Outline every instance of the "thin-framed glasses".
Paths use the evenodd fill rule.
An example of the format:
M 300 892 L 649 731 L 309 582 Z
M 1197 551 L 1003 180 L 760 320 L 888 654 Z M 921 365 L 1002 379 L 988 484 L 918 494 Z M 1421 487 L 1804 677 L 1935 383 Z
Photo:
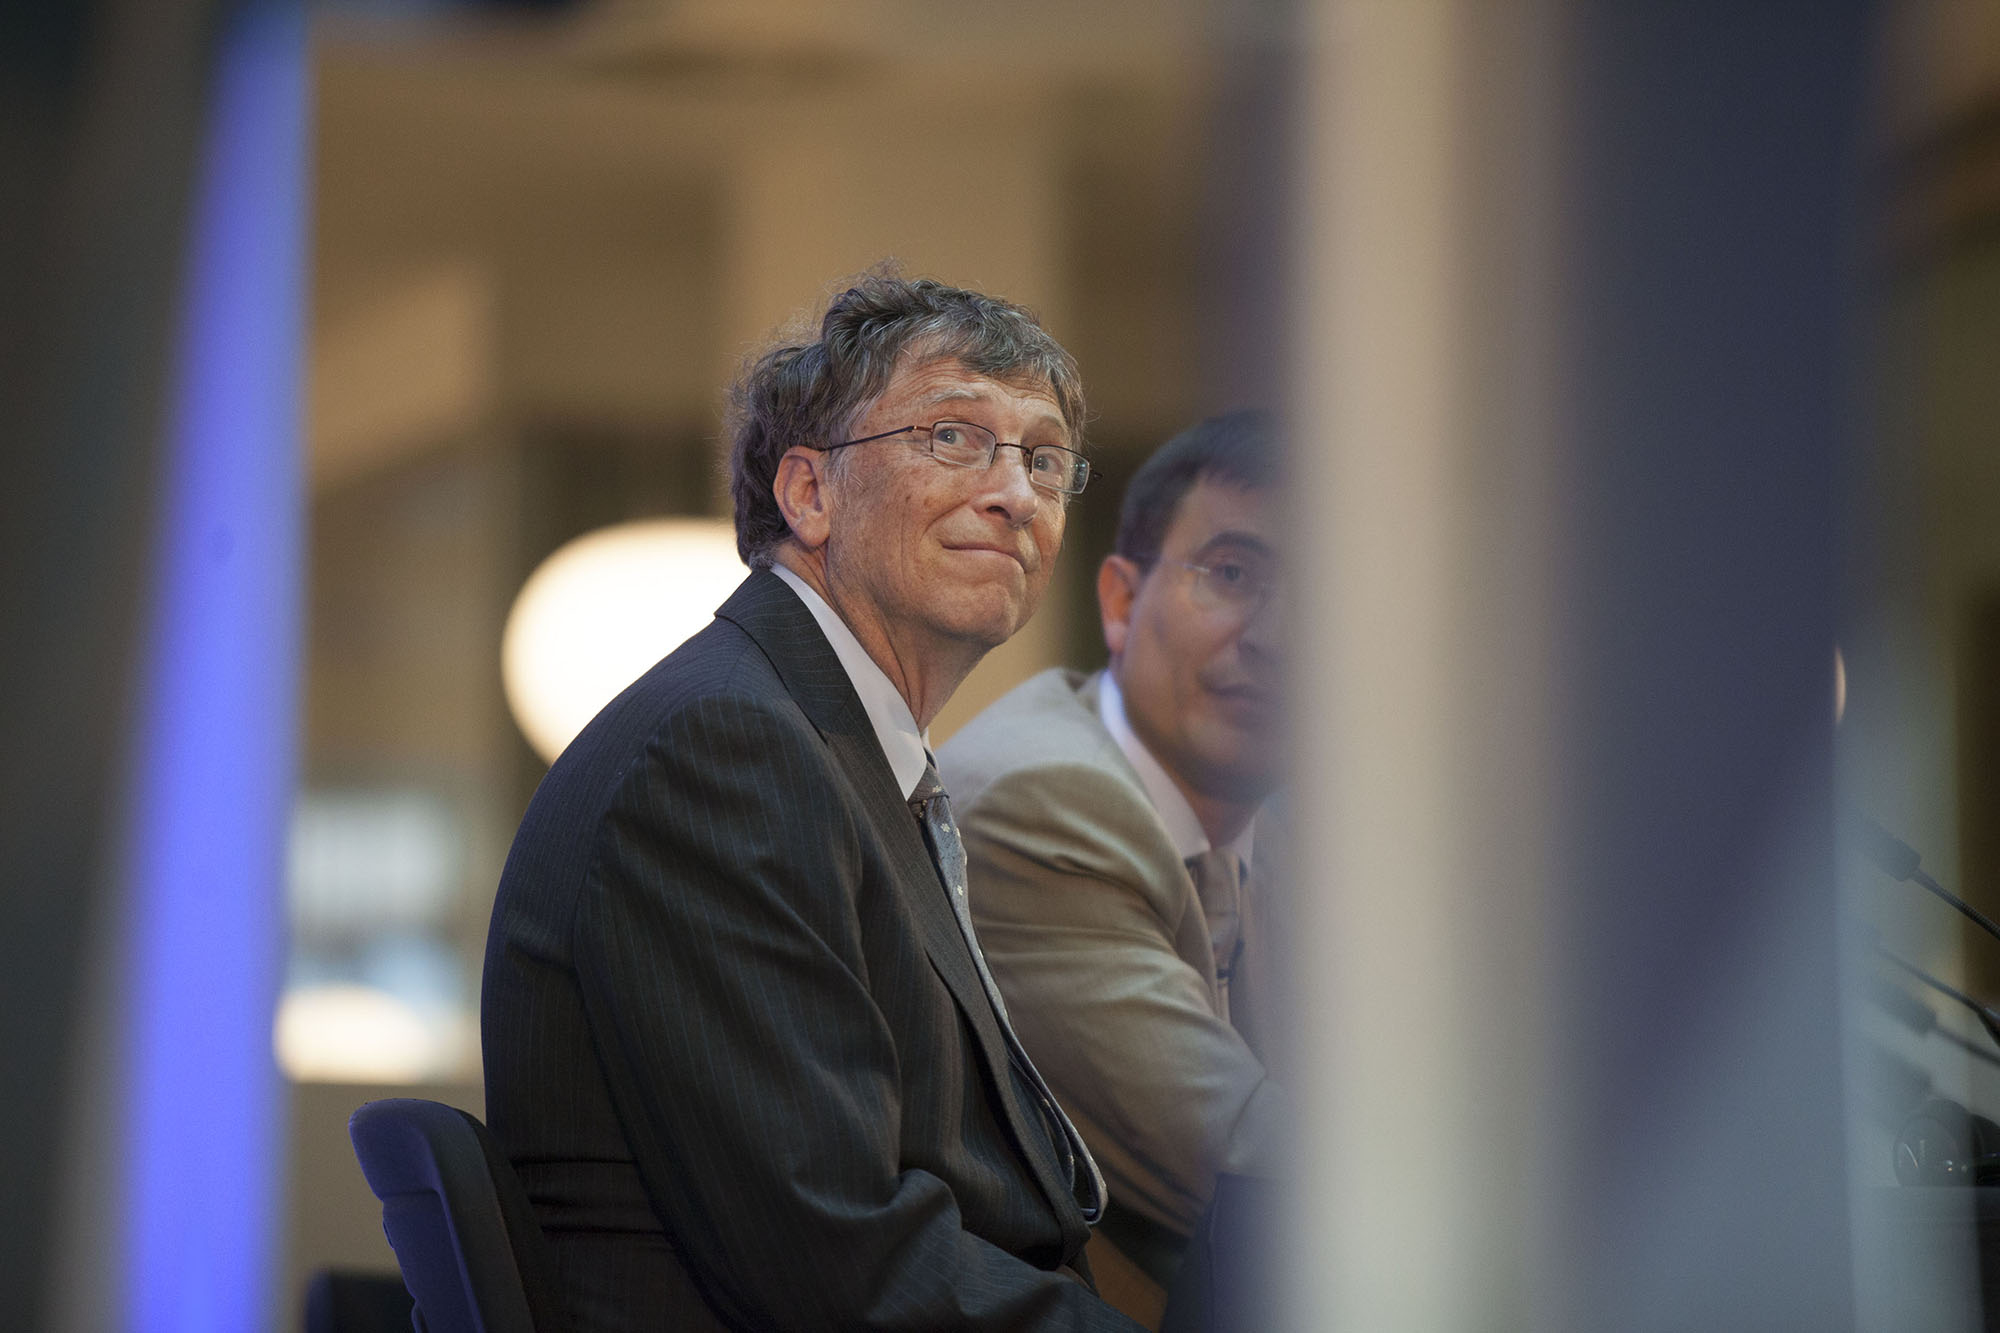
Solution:
M 1283 592 L 1283 581 L 1276 563 L 1267 557 L 1249 553 L 1216 556 L 1204 564 L 1173 560 L 1162 561 L 1189 570 L 1195 575 L 1192 586 L 1194 603 L 1205 610 L 1227 613 L 1247 619 L 1255 616 Z
M 1030 482 L 1038 486 L 1067 496 L 1082 492 L 1091 475 L 1090 463 L 1083 455 L 1062 446 L 1047 444 L 1031 446 L 1018 442 L 1001 442 L 993 432 L 975 423 L 943 419 L 928 426 L 907 425 L 866 437 L 828 445 L 811 446 L 825 452 L 904 435 L 914 436 L 940 462 L 968 468 L 989 468 L 1001 447 L 1021 450 Z

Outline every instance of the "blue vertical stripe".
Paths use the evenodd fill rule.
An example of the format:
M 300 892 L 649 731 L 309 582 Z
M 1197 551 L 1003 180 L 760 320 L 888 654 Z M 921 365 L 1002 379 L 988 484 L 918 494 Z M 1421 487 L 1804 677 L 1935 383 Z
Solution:
M 279 1221 L 281 1084 L 272 1058 L 271 1025 L 281 968 L 283 843 L 293 784 L 299 662 L 302 510 L 301 370 L 306 220 L 305 24 L 301 0 L 257 0 L 234 8 L 219 45 L 186 270 L 133 801 L 129 923 L 125 1324 L 135 1330 L 241 1331 L 265 1327 Z

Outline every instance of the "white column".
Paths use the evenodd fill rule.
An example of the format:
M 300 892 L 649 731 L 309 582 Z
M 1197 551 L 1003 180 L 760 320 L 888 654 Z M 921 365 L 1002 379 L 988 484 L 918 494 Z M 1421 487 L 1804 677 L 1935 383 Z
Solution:
M 1491 340 L 1499 309 L 1482 307 L 1498 271 L 1533 273 L 1551 207 L 1532 192 L 1538 109 L 1524 94 L 1533 64 L 1496 81 L 1476 76 L 1500 63 L 1462 4 L 1447 0 L 1354 0 L 1311 6 L 1303 61 L 1302 234 L 1293 413 L 1304 664 L 1299 671 L 1301 864 L 1317 872 L 1302 888 L 1308 1131 L 1292 1252 L 1294 1328 L 1436 1330 L 1534 1327 L 1532 1272 L 1540 1231 L 1535 1104 L 1548 1086 L 1543 988 L 1546 726 L 1546 360 L 1539 311 L 1508 292 L 1507 337 Z M 1497 135 L 1521 153 L 1515 180 L 1481 176 L 1476 150 Z

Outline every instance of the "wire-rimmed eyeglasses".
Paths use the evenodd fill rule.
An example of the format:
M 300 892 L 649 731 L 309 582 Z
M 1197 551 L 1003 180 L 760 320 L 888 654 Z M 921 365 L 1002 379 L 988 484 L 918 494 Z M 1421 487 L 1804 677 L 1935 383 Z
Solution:
M 925 445 L 931 455 L 940 462 L 968 468 L 989 468 L 1001 447 L 1021 450 L 1031 483 L 1066 496 L 1082 492 L 1091 475 L 1090 463 L 1082 454 L 1054 444 L 1031 445 L 1000 441 L 992 431 L 974 423 L 943 419 L 928 426 L 908 425 L 861 438 L 827 445 L 811 446 L 825 452 L 903 435 L 914 436 L 913 442 Z
M 1246 553 L 1214 557 L 1204 564 L 1173 560 L 1161 561 L 1188 570 L 1195 575 L 1193 589 L 1195 602 L 1207 610 L 1222 612 L 1248 619 L 1254 617 L 1283 592 L 1283 577 L 1275 563 L 1267 558 Z

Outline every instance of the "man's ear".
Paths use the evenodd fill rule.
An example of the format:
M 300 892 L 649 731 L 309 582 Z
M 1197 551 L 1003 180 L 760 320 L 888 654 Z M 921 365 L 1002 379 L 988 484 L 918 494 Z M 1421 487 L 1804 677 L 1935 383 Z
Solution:
M 1145 572 L 1135 561 L 1120 555 L 1112 554 L 1105 557 L 1098 570 L 1097 591 L 1102 629 L 1107 649 L 1114 660 L 1123 653 L 1130 625 L 1133 605 Z
M 827 487 L 827 454 L 795 445 L 780 458 L 773 483 L 773 496 L 795 539 L 808 550 L 815 550 L 826 544 L 830 531 L 830 498 Z

